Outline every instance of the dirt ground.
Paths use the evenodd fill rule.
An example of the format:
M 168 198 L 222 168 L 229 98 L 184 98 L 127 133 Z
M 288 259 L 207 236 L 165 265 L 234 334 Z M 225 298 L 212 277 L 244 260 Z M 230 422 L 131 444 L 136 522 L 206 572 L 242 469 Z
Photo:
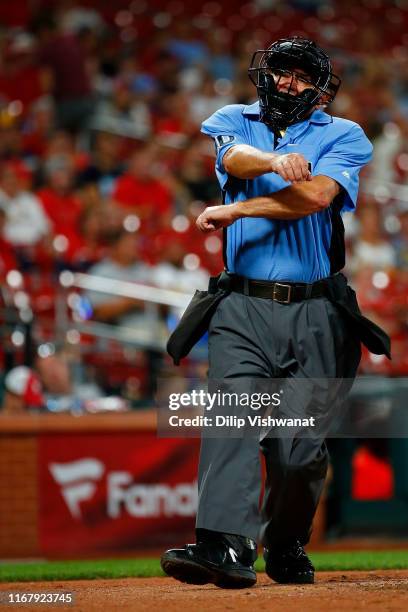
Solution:
M 166 609 L 166 612 L 194 611 L 207 612 L 251 610 L 297 612 L 304 610 L 308 612 L 358 610 L 376 610 L 380 612 L 408 610 L 408 570 L 389 570 L 385 571 L 353 572 L 319 572 L 314 585 L 279 585 L 270 581 L 265 574 L 260 574 L 256 585 L 249 589 L 231 591 L 219 589 L 213 586 L 194 586 L 181 584 L 169 578 L 129 578 L 118 580 L 95 580 L 18 583 L 0 583 L 0 592 L 3 603 L 6 592 L 63 593 L 72 592 L 75 599 L 74 605 L 51 604 L 43 605 L 0 605 L 0 611 L 17 609 L 35 611 L 56 609 L 86 612 L 115 612 L 121 610 L 143 612 Z

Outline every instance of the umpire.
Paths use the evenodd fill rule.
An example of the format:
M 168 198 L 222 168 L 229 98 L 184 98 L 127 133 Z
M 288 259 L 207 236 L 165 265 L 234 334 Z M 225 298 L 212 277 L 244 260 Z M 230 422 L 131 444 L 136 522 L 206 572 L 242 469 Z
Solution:
M 224 254 L 229 286 L 212 317 L 209 329 L 209 379 L 342 379 L 353 380 L 361 357 L 360 340 L 372 350 L 390 355 L 386 335 L 361 315 L 353 293 L 340 271 L 344 265 L 344 231 L 340 212 L 355 210 L 360 170 L 370 159 L 373 147 L 358 124 L 326 114 L 323 109 L 334 100 L 340 83 L 325 52 L 310 40 L 294 37 L 278 40 L 267 49 L 255 52 L 248 74 L 257 88 L 259 101 L 249 106 L 239 104 L 223 107 L 203 123 L 202 131 L 214 140 L 216 151 L 216 173 L 223 193 L 223 205 L 209 207 L 196 219 L 200 231 L 209 232 L 224 228 Z M 261 442 L 267 473 L 262 511 L 258 510 L 260 491 L 259 441 L 253 437 L 202 439 L 199 472 L 199 501 L 196 526 L 197 543 L 168 551 L 161 557 L 164 572 L 183 582 L 198 584 L 212 583 L 225 588 L 244 588 L 257 582 L 253 564 L 257 555 L 256 541 L 261 533 L 267 574 L 279 583 L 313 583 L 314 569 L 303 548 L 310 536 L 312 523 L 328 467 L 328 452 L 322 437 L 282 437 L 265 436 Z M 309 408 L 304 401 L 304 416 Z

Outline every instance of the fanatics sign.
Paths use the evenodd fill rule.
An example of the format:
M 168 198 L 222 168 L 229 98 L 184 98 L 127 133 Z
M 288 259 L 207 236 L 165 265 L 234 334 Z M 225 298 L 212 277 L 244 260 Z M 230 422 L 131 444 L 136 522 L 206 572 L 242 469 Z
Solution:
M 195 479 L 198 457 L 198 440 L 186 439 L 157 439 L 154 435 L 144 432 L 125 433 L 115 434 L 65 434 L 41 437 L 39 441 L 39 455 L 40 539 L 42 552 L 50 554 L 65 554 L 164 546 L 175 537 L 181 540 L 192 536 L 197 505 L 197 487 Z

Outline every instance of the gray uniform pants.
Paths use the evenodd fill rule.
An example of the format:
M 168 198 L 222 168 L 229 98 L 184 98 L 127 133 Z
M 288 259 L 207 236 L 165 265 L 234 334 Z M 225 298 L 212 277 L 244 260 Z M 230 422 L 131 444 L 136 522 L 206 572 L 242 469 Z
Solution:
M 196 527 L 221 532 L 236 534 L 256 540 L 260 538 L 264 546 L 269 547 L 296 538 L 305 544 L 309 540 L 312 522 L 324 483 L 328 464 L 328 454 L 323 437 L 297 437 L 295 433 L 279 437 L 266 437 L 261 442 L 255 437 L 202 438 L 199 469 L 199 498 Z M 234 292 L 221 301 L 212 319 L 209 331 L 209 379 L 284 378 L 289 390 L 294 379 L 346 378 L 341 394 L 346 393 L 356 372 L 361 354 L 359 341 L 348 331 L 346 323 L 333 304 L 327 298 L 317 298 L 287 305 L 261 298 L 250 297 Z M 266 478 L 262 509 L 258 510 L 261 488 L 260 446 L 265 458 Z M 302 401 L 297 397 L 296 413 L 302 410 Z M 308 410 L 306 398 L 303 409 Z

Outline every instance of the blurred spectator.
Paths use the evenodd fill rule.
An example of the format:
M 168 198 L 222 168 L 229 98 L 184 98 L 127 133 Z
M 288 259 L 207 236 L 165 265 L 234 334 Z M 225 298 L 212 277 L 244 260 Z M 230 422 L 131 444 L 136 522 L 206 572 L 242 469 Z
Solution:
M 13 251 L 13 245 L 4 238 L 4 228 L 6 221 L 6 214 L 5 210 L 0 207 L 0 280 L 3 281 L 8 271 L 12 270 L 17 268 L 17 261 L 15 255 Z
M 128 232 L 123 228 L 111 237 L 108 255 L 90 269 L 89 273 L 106 279 L 106 288 L 109 289 L 109 279 L 146 284 L 151 283 L 151 269 L 138 260 L 138 248 L 139 236 L 133 232 Z M 158 324 L 156 315 L 151 316 L 143 311 L 143 302 L 134 298 L 122 297 L 107 293 L 92 291 L 87 291 L 84 295 L 89 301 L 93 311 L 93 318 L 99 321 L 113 323 L 133 330 L 136 334 L 139 333 L 146 342 L 157 336 L 158 330 Z
M 27 179 L 27 171 L 21 163 L 15 162 L 8 162 L 3 165 L 0 172 L 0 205 L 6 213 L 6 222 L 4 226 L 4 238 L 16 247 L 36 245 L 48 237 L 51 230 L 50 224 L 37 197 L 28 191 L 24 191 L 24 183 Z
M 391 122 L 386 123 L 380 135 L 375 139 L 373 160 L 370 166 L 372 180 L 378 183 L 395 182 L 404 182 L 408 176 L 408 119 L 404 119 L 401 117 Z
M 81 204 L 79 199 L 75 195 L 73 191 L 74 181 L 74 169 L 72 161 L 69 157 L 60 155 L 49 157 L 46 162 L 44 167 L 45 171 L 46 183 L 44 187 L 37 192 L 43 208 L 51 223 L 54 234 L 65 238 L 65 247 L 64 252 L 72 256 L 76 249 L 79 237 L 78 221 L 81 210 Z
M 54 135 L 53 131 L 54 127 L 54 104 L 51 96 L 43 96 L 34 101 L 30 108 L 30 113 L 25 123 L 23 142 L 24 152 L 26 156 L 31 157 L 40 158 L 44 156 L 46 152 L 49 139 Z
M 126 137 L 144 140 L 148 138 L 151 132 L 151 123 L 150 110 L 141 97 L 136 94 L 131 83 L 123 79 L 117 79 L 114 84 L 112 96 L 109 99 L 100 101 L 96 108 L 95 113 L 91 122 L 91 127 L 97 130 L 101 130 Z
M 401 212 L 399 219 L 400 223 L 400 229 L 399 233 L 393 243 L 394 248 L 396 252 L 397 263 L 397 267 L 401 270 L 408 274 L 408 206 L 405 210 Z M 408 276 L 407 274 L 406 280 L 408 285 Z
M 14 35 L 10 34 L 10 39 L 4 51 L 3 60 L 0 64 L 0 87 L 1 95 L 14 104 L 21 114 L 27 114 L 32 103 L 39 98 L 49 93 L 51 85 L 48 71 L 43 67 L 35 63 L 36 41 L 34 37 L 31 33 L 25 31 L 17 30 Z
M 183 91 L 179 91 L 174 93 L 170 93 L 164 96 L 160 99 L 154 120 L 154 129 L 155 133 L 169 144 L 171 143 L 175 148 L 182 148 L 188 141 L 188 137 L 197 134 L 199 126 L 192 118 L 190 108 L 190 95 Z
M 151 104 L 154 100 L 156 94 L 157 94 L 159 86 L 157 78 L 151 73 L 145 71 L 138 60 L 134 55 L 126 55 L 120 62 L 117 78 L 121 81 L 127 83 L 130 87 L 132 92 L 147 104 Z
M 0 105 L 0 160 L 22 159 L 24 157 L 23 138 L 19 113 L 16 114 L 15 109 L 9 107 L 12 105 L 4 106 Z
M 180 87 L 180 68 L 176 57 L 167 51 L 161 46 L 160 36 L 163 36 L 160 32 L 158 46 L 154 47 L 154 40 L 152 46 L 149 46 L 144 56 L 144 65 L 151 65 L 152 73 L 155 77 L 159 86 L 159 94 L 164 95 L 178 91 Z
M 219 199 L 219 186 L 217 181 L 215 180 L 213 172 L 209 173 L 205 158 L 201 139 L 195 139 L 190 144 L 183 152 L 179 170 L 177 174 L 181 182 L 189 191 L 191 200 L 198 200 L 204 202 L 209 202 Z
M 94 106 L 94 101 L 91 94 L 90 78 L 86 71 L 85 58 L 81 45 L 75 35 L 61 31 L 51 15 L 44 15 L 37 20 L 35 29 L 39 42 L 39 57 L 42 65 L 49 68 L 49 73 L 52 84 L 52 91 L 56 104 L 56 110 L 57 126 L 75 132 L 87 126 Z
M 208 59 L 208 50 L 206 45 L 197 34 L 188 19 L 177 19 L 174 25 L 173 31 L 173 35 L 169 40 L 167 44 L 168 51 L 178 59 L 182 67 L 201 66 L 205 66 Z
M 77 176 L 77 184 L 79 188 L 87 188 L 90 186 L 96 186 L 102 196 L 110 196 L 114 190 L 117 178 L 124 172 L 124 165 L 120 159 L 120 152 L 123 140 L 119 135 L 103 131 L 97 131 L 94 136 L 93 150 L 91 158 L 88 163 Z
M 50 351 L 50 354 L 46 356 L 37 356 L 34 366 L 44 390 L 46 408 L 55 412 L 67 410 L 80 410 L 83 406 L 84 402 L 102 397 L 104 392 L 93 382 L 84 383 L 79 380 L 75 380 L 73 375 L 69 356 L 62 351 L 57 353 Z
M 103 221 L 106 207 L 100 206 L 89 206 L 82 210 L 78 219 L 78 240 L 75 251 L 70 262 L 73 267 L 80 270 L 86 270 L 104 257 L 106 253 L 106 246 L 104 242 L 104 233 L 106 233 L 105 227 Z
M 23 414 L 33 410 L 37 411 L 45 409 L 45 399 L 42 386 L 41 381 L 37 373 L 27 366 L 18 366 L 9 371 L 5 378 L 4 383 L 5 390 L 2 409 L 4 414 L 15 415 Z
M 118 179 L 113 194 L 113 198 L 123 209 L 126 214 L 132 213 L 138 216 L 141 222 L 140 233 L 149 235 L 153 234 L 161 229 L 169 226 L 172 210 L 172 196 L 169 189 L 159 177 L 159 170 L 158 159 L 159 147 L 153 143 L 148 143 L 140 147 L 131 157 L 129 161 L 128 171 Z
M 236 77 L 237 68 L 230 48 L 231 40 L 231 35 L 227 29 L 217 28 L 219 29 L 210 29 L 207 33 L 207 42 L 210 51 L 210 55 L 207 67 L 209 72 L 214 80 L 221 79 L 225 79 L 233 83 Z
M 374 203 L 368 203 L 362 205 L 359 211 L 359 220 L 360 226 L 359 239 L 355 245 L 352 258 L 351 267 L 352 271 L 358 271 L 360 268 L 368 266 L 374 269 L 385 269 L 394 267 L 396 263 L 396 257 L 395 252 L 392 246 L 385 238 L 383 232 L 381 215 L 378 206 Z
M 204 120 L 220 108 L 234 102 L 234 97 L 232 94 L 232 83 L 229 81 L 217 81 L 216 83 L 210 75 L 206 75 L 199 90 L 192 95 L 190 114 L 193 120 L 197 125 L 201 125 Z
M 393 80 L 392 85 L 392 91 L 398 103 L 399 108 L 403 116 L 408 120 L 408 67 L 406 50 L 396 59 L 392 76 Z
M 49 157 L 59 155 L 66 155 L 75 158 L 75 142 L 71 134 L 63 130 L 56 129 L 52 131 L 49 139 L 46 142 L 46 147 L 44 157 L 46 160 Z
M 197 264 L 193 269 L 188 269 L 185 264 L 188 253 L 184 245 L 182 240 L 172 233 L 167 240 L 162 243 L 160 262 L 153 269 L 151 273 L 151 281 L 155 285 L 162 288 L 177 291 L 188 294 L 192 293 L 193 289 L 206 290 L 208 286 L 209 277 L 209 273 Z M 174 308 L 172 311 L 173 315 L 180 319 L 184 309 Z
M 64 0 L 62 7 L 59 8 L 58 17 L 62 31 L 78 34 L 85 29 L 89 29 L 94 31 L 98 31 L 102 30 L 105 24 L 101 14 L 94 8 L 81 6 L 83 3 L 76 0 Z
M 379 132 L 383 123 L 392 120 L 396 113 L 397 108 L 391 90 L 391 77 L 387 62 L 382 58 L 377 55 L 368 56 L 362 67 L 361 73 L 355 83 L 352 91 L 353 105 L 363 109 L 364 118 L 363 125 L 368 132 L 370 137 L 376 136 Z
M 105 397 L 102 389 L 94 382 L 83 382 L 75 378 L 70 357 L 62 351 L 54 353 L 53 349 L 49 349 L 50 345 L 46 345 L 50 354 L 43 356 L 37 356 L 33 368 L 25 366 L 18 366 L 9 371 L 4 380 L 5 393 L 3 400 L 3 413 L 15 415 L 41 411 L 82 413 L 83 412 L 104 412 L 108 410 L 123 411 L 127 409 L 127 402 L 118 397 Z

